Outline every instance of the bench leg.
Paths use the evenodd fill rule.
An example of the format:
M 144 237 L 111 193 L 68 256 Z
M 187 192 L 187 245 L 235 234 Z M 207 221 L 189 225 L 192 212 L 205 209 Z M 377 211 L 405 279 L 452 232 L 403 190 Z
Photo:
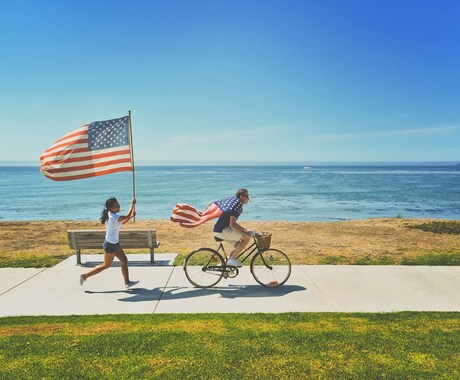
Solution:
M 150 250 L 150 258 L 151 264 L 154 264 L 154 250 L 153 246 Z
M 76 250 L 77 261 L 77 265 L 81 265 L 81 252 L 80 250 Z

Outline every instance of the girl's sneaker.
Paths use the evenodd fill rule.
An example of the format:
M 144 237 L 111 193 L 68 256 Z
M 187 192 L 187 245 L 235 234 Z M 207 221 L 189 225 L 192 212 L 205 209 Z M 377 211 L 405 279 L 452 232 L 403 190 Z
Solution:
M 126 289 L 130 288 L 135 285 L 139 283 L 139 281 L 129 281 L 129 282 L 125 284 L 125 287 Z

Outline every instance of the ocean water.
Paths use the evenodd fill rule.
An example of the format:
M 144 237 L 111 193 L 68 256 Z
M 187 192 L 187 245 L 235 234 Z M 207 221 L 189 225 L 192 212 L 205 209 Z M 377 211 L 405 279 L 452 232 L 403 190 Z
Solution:
M 232 195 L 240 187 L 248 188 L 251 198 L 239 220 L 328 221 L 363 219 L 373 217 L 423 217 L 447 219 L 460 219 L 460 166 L 403 166 L 389 165 L 385 166 L 312 166 L 309 171 L 300 166 L 137 166 L 136 174 L 137 219 L 168 219 L 176 203 L 187 203 L 204 210 L 211 201 Z M 126 211 L 132 195 L 132 174 L 127 172 L 76 181 L 54 182 L 44 177 L 38 167 L 2 166 L 0 170 L 0 221 L 51 220 L 98 220 L 105 201 L 109 197 L 116 196 L 121 204 L 121 212 Z

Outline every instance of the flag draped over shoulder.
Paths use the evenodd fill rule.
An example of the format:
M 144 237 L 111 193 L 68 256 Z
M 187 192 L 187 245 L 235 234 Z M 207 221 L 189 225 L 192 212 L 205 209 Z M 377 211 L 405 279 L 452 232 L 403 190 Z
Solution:
M 44 151 L 40 158 L 41 172 L 47 177 L 56 181 L 63 181 L 87 178 L 124 171 L 132 171 L 133 167 L 129 134 L 129 116 L 116 119 L 93 122 L 85 125 L 57 140 L 51 147 Z
M 222 213 L 222 211 L 215 203 L 211 203 L 204 212 L 201 212 L 192 206 L 185 204 L 177 204 L 173 210 L 173 214 L 170 219 L 172 221 L 178 223 L 183 227 L 191 228 L 196 227 L 204 223 L 209 220 L 219 217 Z
M 237 197 L 234 196 L 217 201 L 211 203 L 204 212 L 200 212 L 194 207 L 187 204 L 177 204 L 173 210 L 173 213 L 170 219 L 173 222 L 179 223 L 182 227 L 191 228 L 199 226 L 209 220 L 219 217 L 224 212 L 234 210 L 241 214 L 242 210 L 242 205 L 240 200 Z

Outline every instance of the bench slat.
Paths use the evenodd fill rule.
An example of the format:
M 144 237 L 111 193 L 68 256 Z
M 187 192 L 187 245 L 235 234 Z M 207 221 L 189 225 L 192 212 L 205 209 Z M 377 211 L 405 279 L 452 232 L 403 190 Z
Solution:
M 70 247 L 76 250 L 77 258 L 77 264 L 81 264 L 80 259 L 80 249 L 102 249 L 102 247 L 106 232 L 105 230 L 67 230 L 68 238 L 68 243 Z M 158 248 L 159 244 L 156 240 L 156 230 L 148 229 L 150 230 L 124 230 L 120 231 L 120 243 L 123 248 L 150 248 L 151 262 L 154 263 L 154 248 Z

